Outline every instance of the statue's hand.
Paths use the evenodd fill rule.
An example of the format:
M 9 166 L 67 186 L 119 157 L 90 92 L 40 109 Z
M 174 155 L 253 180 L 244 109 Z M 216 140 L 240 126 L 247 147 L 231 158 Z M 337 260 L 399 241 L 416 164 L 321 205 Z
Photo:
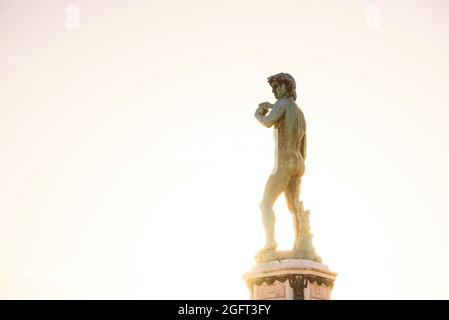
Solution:
M 256 111 L 256 116 L 258 115 L 265 116 L 269 111 L 268 107 L 267 107 L 264 105 L 259 105 L 258 109 Z
M 269 109 L 270 109 L 274 106 L 270 103 L 268 102 L 263 102 L 259 104 L 259 107 L 265 107 Z
M 268 102 L 264 102 L 259 104 L 259 108 L 257 109 L 256 114 L 260 114 L 260 115 L 264 116 L 268 113 L 270 108 L 272 108 L 272 104 L 271 104 Z

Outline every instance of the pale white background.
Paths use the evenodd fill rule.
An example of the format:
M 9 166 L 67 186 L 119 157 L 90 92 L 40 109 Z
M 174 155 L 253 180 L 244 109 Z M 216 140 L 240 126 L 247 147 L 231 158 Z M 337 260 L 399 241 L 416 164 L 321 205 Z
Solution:
M 447 1 L 265 1 L 105 1 L 10 1 L 0 1 L 0 298 L 68 298 L 249 299 L 242 275 L 251 268 L 253 255 L 264 242 L 258 207 L 273 160 L 273 132 L 258 124 L 252 114 L 261 101 L 274 101 L 265 77 L 280 72 L 291 72 L 298 84 L 298 102 L 307 117 L 309 143 L 306 174 L 303 181 L 303 201 L 310 210 L 316 250 L 339 276 L 334 289 L 334 299 L 449 298 L 449 202 L 449 62 L 449 6 Z M 281 248 L 289 248 L 292 238 L 290 218 L 282 196 L 276 207 L 278 215 L 277 231 Z

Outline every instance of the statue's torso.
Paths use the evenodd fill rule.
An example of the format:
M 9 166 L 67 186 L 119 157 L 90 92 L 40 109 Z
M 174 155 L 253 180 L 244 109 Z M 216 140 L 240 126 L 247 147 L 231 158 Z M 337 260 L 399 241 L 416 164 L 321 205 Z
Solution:
M 289 161 L 305 161 L 300 153 L 301 143 L 306 132 L 306 124 L 304 115 L 295 102 L 291 99 L 281 99 L 276 103 L 281 103 L 285 105 L 285 109 L 283 114 L 279 120 L 275 123 L 275 127 L 277 130 L 277 160 L 279 166 Z

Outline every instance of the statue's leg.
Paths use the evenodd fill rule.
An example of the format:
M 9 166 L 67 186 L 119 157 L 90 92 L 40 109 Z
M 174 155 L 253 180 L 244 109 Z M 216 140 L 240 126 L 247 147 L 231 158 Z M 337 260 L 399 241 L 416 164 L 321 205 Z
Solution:
M 260 205 L 260 207 L 262 214 L 262 219 L 265 230 L 266 236 L 266 243 L 262 251 L 274 250 L 277 246 L 275 239 L 275 214 L 273 208 L 275 202 L 281 193 L 285 191 L 290 179 L 290 176 L 288 172 L 284 170 L 277 170 L 279 171 L 270 176 L 266 184 L 263 199 Z
M 298 214 L 300 210 L 299 198 L 301 183 L 301 176 L 298 174 L 291 178 L 284 193 L 289 211 L 291 212 L 293 221 L 294 228 L 295 242 L 299 239 L 300 231 L 300 227 L 299 218 Z

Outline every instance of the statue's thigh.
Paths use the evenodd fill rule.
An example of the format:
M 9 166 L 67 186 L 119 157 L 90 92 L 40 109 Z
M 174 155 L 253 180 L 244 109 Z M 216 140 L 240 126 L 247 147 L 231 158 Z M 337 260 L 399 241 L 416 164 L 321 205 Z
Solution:
M 276 199 L 286 188 L 290 180 L 290 174 L 288 170 L 281 170 L 283 169 L 279 170 L 274 174 L 270 175 L 265 188 L 264 197 L 267 198 Z

